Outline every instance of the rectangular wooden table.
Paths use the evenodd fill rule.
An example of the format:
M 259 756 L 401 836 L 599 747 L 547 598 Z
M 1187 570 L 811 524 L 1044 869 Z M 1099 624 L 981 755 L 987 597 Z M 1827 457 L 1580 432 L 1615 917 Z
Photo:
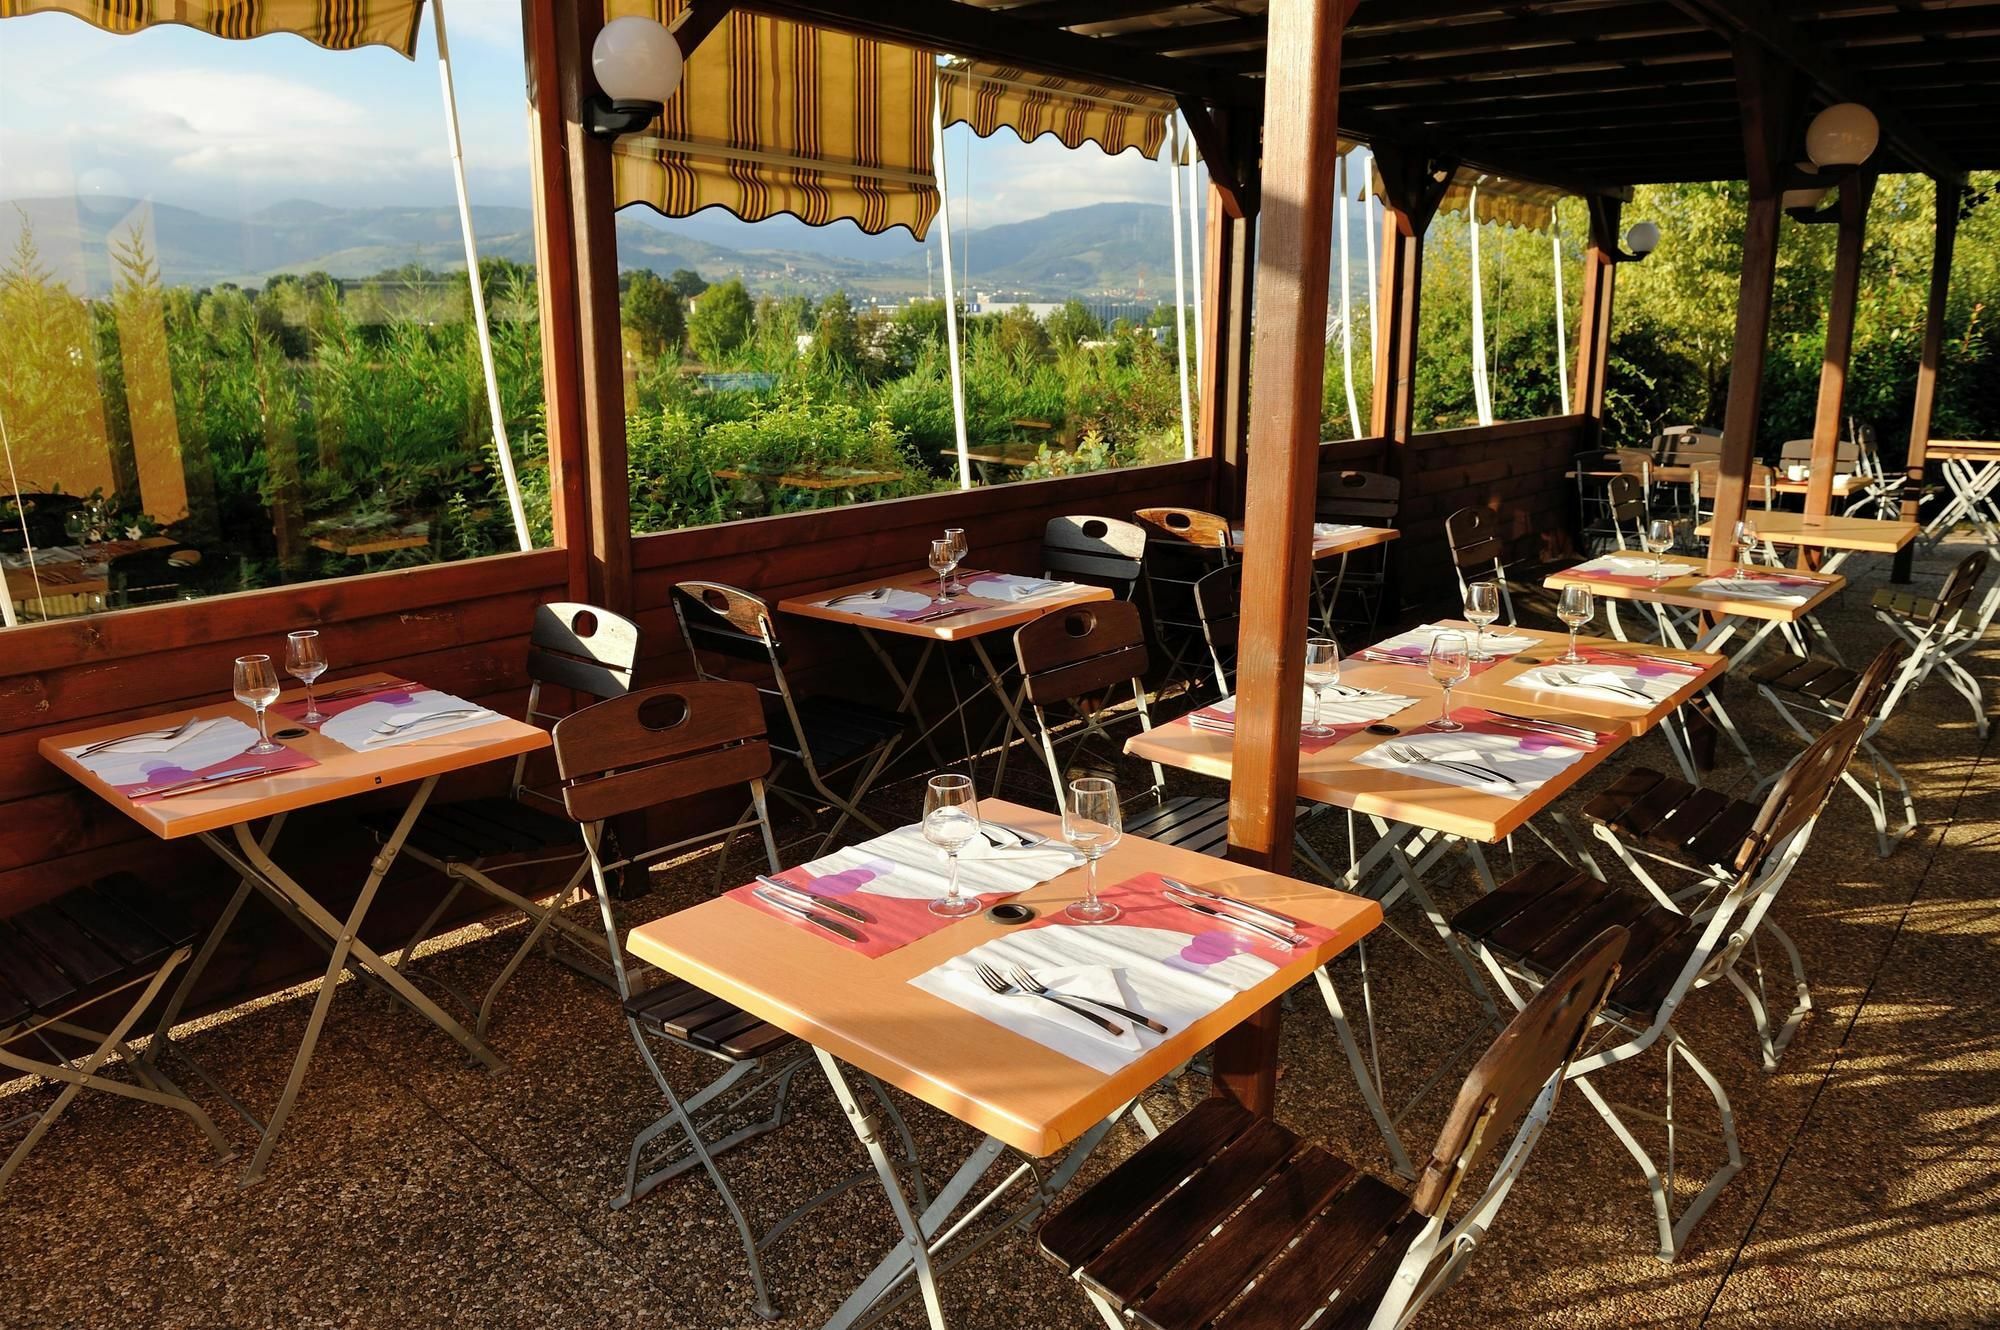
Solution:
M 1932 440 L 1927 447 L 1926 458 L 1939 464 L 1951 496 L 1937 514 L 1924 526 L 1923 537 L 1927 548 L 1934 548 L 1961 518 L 1971 519 L 1988 545 L 2000 544 L 2000 441 L 1952 440 Z
M 1761 542 L 1771 545 L 1834 552 L 1821 566 L 1820 571 L 1830 572 L 1852 554 L 1859 552 L 1892 554 L 1914 541 L 1922 529 L 1916 521 L 1855 517 L 1833 514 L 1813 516 L 1795 512 L 1758 510 L 1747 514 L 1755 521 Z M 1695 529 L 1695 537 L 1713 539 L 1712 523 L 1704 523 Z
M 485 1043 L 440 1008 L 358 936 L 375 896 L 441 775 L 547 747 L 550 736 L 537 727 L 507 717 L 362 753 L 312 730 L 281 741 L 316 764 L 150 802 L 135 802 L 62 750 L 175 726 L 193 718 L 232 717 L 255 725 L 251 710 L 232 700 L 42 739 L 37 747 L 44 757 L 163 841 L 196 837 L 240 876 L 236 892 L 205 940 L 161 1018 L 156 1039 L 167 1040 L 173 1021 L 253 888 L 261 891 L 295 924 L 329 950 L 330 960 L 283 1093 L 266 1124 L 249 1119 L 260 1135 L 259 1146 L 245 1173 L 245 1182 L 260 1179 L 301 1088 L 342 972 L 354 964 L 492 1069 L 502 1065 Z M 288 813 L 373 790 L 415 784 L 394 834 L 383 845 L 346 919 L 335 916 L 275 861 L 271 853 Z M 374 682 L 395 683 L 394 675 L 377 674 L 321 683 L 319 693 Z M 251 828 L 259 819 L 267 822 L 261 836 Z M 273 732 L 282 732 L 280 720 L 272 717 Z M 304 697 L 295 690 L 280 703 Z
M 1258 903 L 1331 932 L 1328 941 L 1299 948 L 1286 966 L 1112 1073 L 1101 1072 L 912 985 L 912 978 L 1009 931 L 977 914 L 873 960 L 727 898 L 712 900 L 635 928 L 626 941 L 631 954 L 743 1008 L 811 1045 L 887 1187 L 906 1240 L 853 1295 L 828 1325 L 851 1326 L 912 1277 L 919 1281 L 934 1327 L 943 1325 L 928 1248 L 951 1214 L 1000 1158 L 1002 1146 L 1042 1159 L 1070 1147 L 1070 1154 L 1042 1180 L 1034 1200 L 996 1226 L 1001 1233 L 1021 1224 L 1060 1190 L 1104 1133 L 1141 1092 L 1266 1006 L 1378 926 L 1382 910 L 1371 900 L 1127 836 L 1100 861 L 1100 881 L 1107 885 L 1152 871 Z M 922 1217 L 912 1215 L 895 1170 L 840 1069 L 843 1062 L 984 1132 L 986 1139 Z M 1078 868 L 1013 898 L 1047 915 L 1082 897 L 1082 873 Z M 1059 816 L 988 798 L 982 817 L 1059 838 Z
M 1401 532 L 1395 528 L 1360 526 L 1356 529 L 1323 538 L 1315 535 L 1312 547 L 1312 559 L 1316 561 L 1344 556 L 1362 549 L 1374 547 L 1399 539 Z M 1231 547 L 1240 552 L 1245 548 L 1247 538 L 1244 528 L 1231 528 Z
M 1004 712 L 1011 732 L 1033 744 L 1036 738 L 1021 713 L 1016 693 L 1005 680 L 1015 666 L 1011 660 L 996 662 L 984 639 L 1071 607 L 1115 598 L 1111 590 L 1077 582 L 1061 591 L 1021 601 L 999 602 L 960 594 L 965 611 L 946 617 L 913 622 L 862 614 L 827 602 L 888 587 L 936 596 L 938 583 L 935 573 L 920 571 L 789 597 L 779 602 L 780 612 L 856 629 L 898 690 L 898 709 L 912 718 L 936 762 L 946 762 L 930 736 L 953 718 L 949 715 L 928 723 L 917 704 L 916 692 L 940 646 L 967 644 Z M 905 674 L 882 641 L 884 636 L 911 638 L 923 643 L 917 658 Z M 994 788 L 1004 779 L 1008 743 L 1001 745 Z M 990 573 L 959 573 L 960 581 L 969 584 Z M 979 694 L 961 700 L 955 714 L 961 715 Z M 968 762 L 973 756 L 970 734 L 965 735 Z

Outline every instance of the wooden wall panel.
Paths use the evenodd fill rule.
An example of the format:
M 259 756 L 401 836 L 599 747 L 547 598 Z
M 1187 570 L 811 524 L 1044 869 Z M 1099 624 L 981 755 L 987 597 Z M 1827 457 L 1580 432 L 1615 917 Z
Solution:
M 1574 551 L 1574 485 L 1564 476 L 1589 434 L 1590 422 L 1586 417 L 1564 416 L 1415 435 L 1406 447 L 1407 464 L 1402 505 L 1403 537 L 1395 544 L 1411 600 L 1417 600 L 1417 588 L 1453 588 L 1443 524 L 1451 513 L 1468 506 L 1485 506 L 1500 516 L 1511 560 L 1534 562 L 1556 559 Z

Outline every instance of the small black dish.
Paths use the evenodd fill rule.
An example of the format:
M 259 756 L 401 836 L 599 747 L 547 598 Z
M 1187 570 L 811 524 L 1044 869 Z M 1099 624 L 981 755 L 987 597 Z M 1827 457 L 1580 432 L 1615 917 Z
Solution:
M 1540 665 L 1542 662 L 1540 658 L 1518 655 L 1513 658 L 1517 663 L 1530 666 Z
M 291 740 L 305 737 L 311 732 L 307 729 L 302 727 L 289 727 L 274 732 L 272 737 L 277 740 Z
M 1037 917 L 1037 912 L 1031 907 L 1014 903 L 1001 903 L 988 909 L 985 914 L 989 920 L 1004 925 L 1019 925 L 1030 921 Z
M 1402 731 L 1399 727 L 1385 723 L 1376 723 L 1366 727 L 1366 733 L 1387 736 L 1399 735 Z

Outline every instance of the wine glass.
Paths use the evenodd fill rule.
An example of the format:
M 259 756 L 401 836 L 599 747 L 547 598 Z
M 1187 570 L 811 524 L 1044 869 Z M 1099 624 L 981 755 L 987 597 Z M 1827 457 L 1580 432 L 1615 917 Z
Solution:
M 245 751 L 254 754 L 269 754 L 283 751 L 283 746 L 270 739 L 266 719 L 266 710 L 280 695 L 280 681 L 269 655 L 255 654 L 235 659 L 234 691 L 235 699 L 255 712 L 260 741 Z
M 1559 664 L 1586 664 L 1578 649 L 1577 639 L 1580 628 L 1592 619 L 1594 612 L 1594 599 L 1589 587 L 1570 586 L 1563 588 L 1557 609 L 1558 618 L 1569 628 L 1569 648 L 1567 654 L 1559 658 Z
M 1739 555 L 1739 560 L 1732 579 L 1741 582 L 1747 578 L 1747 566 L 1751 560 L 1761 536 L 1753 519 L 1746 517 L 1734 523 L 1734 539 Z
M 1652 581 L 1666 581 L 1669 576 L 1663 569 L 1663 557 L 1674 545 L 1675 535 L 1673 522 L 1663 519 L 1654 519 L 1647 524 L 1643 539 L 1644 546 L 1653 556 L 1654 567 L 1649 576 Z
M 1305 645 L 1304 680 L 1312 694 L 1313 702 L 1310 720 L 1301 733 L 1314 737 L 1325 737 L 1334 733 L 1332 728 L 1322 724 L 1320 717 L 1323 690 L 1339 682 L 1340 656 L 1337 643 L 1331 638 L 1309 638 Z
M 963 528 L 947 528 L 944 533 L 945 540 L 951 545 L 955 559 L 954 570 L 950 579 L 950 590 L 954 593 L 963 593 L 966 588 L 957 576 L 956 568 L 961 565 L 969 555 L 969 545 Z
M 960 918 L 976 912 L 980 907 L 979 900 L 961 897 L 959 883 L 959 851 L 981 833 L 972 779 L 962 775 L 940 775 L 930 778 L 926 790 L 923 823 L 924 838 L 944 851 L 948 862 L 948 888 L 945 898 L 929 903 L 929 912 L 948 918 Z
M 1498 619 L 1500 612 L 1499 589 L 1497 583 L 1487 580 L 1472 583 L 1467 590 L 1464 606 L 1465 617 L 1476 629 L 1472 644 L 1471 659 L 1479 663 L 1493 659 L 1482 647 L 1486 628 Z
M 1452 631 L 1438 633 L 1432 640 L 1427 662 L 1429 676 L 1443 688 L 1443 705 L 1439 719 L 1430 723 L 1429 728 L 1442 731 L 1456 731 L 1464 729 L 1463 725 L 1451 719 L 1451 697 L 1453 687 L 1469 678 L 1471 661 L 1468 642 L 1464 634 Z
M 1085 898 L 1066 907 L 1066 915 L 1082 923 L 1107 923 L 1120 916 L 1119 906 L 1099 900 L 1097 873 L 1099 859 L 1122 839 L 1122 821 L 1120 800 L 1113 780 L 1101 776 L 1072 779 L 1063 818 L 1064 841 L 1086 858 Z
M 939 578 L 938 602 L 944 602 L 950 600 L 948 578 L 957 565 L 958 560 L 949 540 L 932 540 L 928 559 L 929 567 Z
M 287 634 L 286 671 L 305 685 L 307 697 L 307 710 L 300 720 L 307 726 L 316 726 L 329 718 L 318 710 L 314 696 L 314 682 L 328 669 L 318 630 L 303 630 Z

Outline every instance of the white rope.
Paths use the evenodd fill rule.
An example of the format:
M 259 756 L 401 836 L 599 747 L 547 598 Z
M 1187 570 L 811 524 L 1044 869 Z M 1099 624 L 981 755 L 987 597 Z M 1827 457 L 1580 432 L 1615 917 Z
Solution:
M 454 85 L 449 57 L 442 0 L 431 1 L 449 148 L 465 251 L 472 308 L 484 376 L 493 438 L 519 547 L 523 551 L 534 549 L 503 416 L 503 411 L 467 187 Z M 542 280 L 555 280 L 559 274 L 542 274 Z
M 1373 205 L 1374 191 L 1375 163 L 1371 148 L 1368 164 L 1363 173 L 1363 228 L 1369 274 L 1369 308 L 1371 335 L 1370 352 L 1372 360 L 1380 346 L 1381 333 L 1379 319 L 1380 271 L 1378 258 L 1376 209 Z
M 937 220 L 941 242 L 948 360 L 960 489 L 972 489 L 972 478 L 965 397 L 962 377 L 955 280 L 953 271 L 950 214 L 941 99 L 934 99 L 933 111 L 934 167 L 940 203 Z
M 26 520 L 26 512 L 5 421 L 4 411 L 0 411 L 0 451 L 5 453 L 11 489 L 23 539 L 23 547 L 40 615 L 46 620 L 48 615 L 34 558 L 33 546 Z M 0 627 L 16 627 L 19 623 L 7 583 L 4 567 L 0 567 Z
M 1193 459 L 1195 455 L 1194 431 L 1189 376 L 1189 358 L 1186 319 L 1185 263 L 1183 226 L 1180 195 L 1179 142 L 1177 120 L 1170 118 L 1167 158 L 1169 169 L 1171 227 L 1174 251 L 1175 315 L 1175 336 L 1177 352 L 1184 458 Z
M 1344 382 L 1350 422 L 1350 438 L 1360 438 L 1361 430 L 1354 376 L 1349 247 L 1350 227 L 1350 198 L 1349 157 L 1343 157 L 1336 164 L 1336 187 L 1338 195 L 1338 247 L 1339 251 L 1341 342 Z
M 1487 358 L 1485 341 L 1480 234 L 1480 225 L 1477 216 L 1478 184 L 1474 184 L 1469 195 L 1467 211 L 1469 234 L 1471 281 L 1471 372 L 1478 421 L 1483 427 L 1494 423 L 1487 373 Z
M 1187 175 L 1186 207 L 1188 219 L 1190 264 L 1195 331 L 1194 348 L 1197 384 L 1205 382 L 1206 328 L 1204 305 L 1205 299 L 1205 234 L 1200 223 L 1199 205 L 1197 201 L 1199 178 L 1196 168 L 1198 156 L 1190 135 L 1184 146 Z
M 1560 399 L 1566 410 L 1570 408 L 1570 395 L 1566 338 L 1566 310 L 1563 285 L 1563 259 L 1558 210 L 1551 205 L 1551 222 L 1555 307 L 1556 355 L 1560 389 Z

